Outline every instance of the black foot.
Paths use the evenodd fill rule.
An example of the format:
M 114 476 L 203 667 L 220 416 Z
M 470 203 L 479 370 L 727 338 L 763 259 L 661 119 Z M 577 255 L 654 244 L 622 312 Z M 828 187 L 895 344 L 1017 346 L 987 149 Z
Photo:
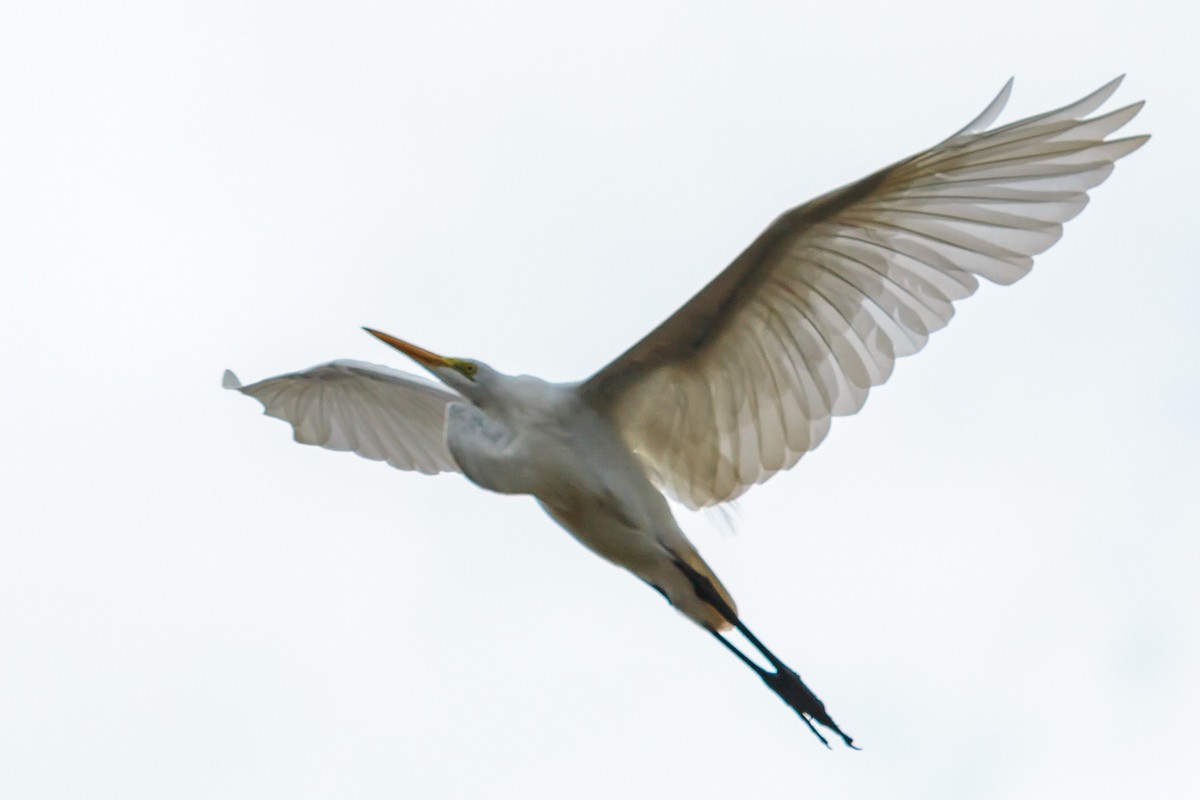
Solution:
M 819 740 L 828 748 L 829 744 L 812 722 L 819 723 L 839 736 L 848 747 L 859 750 L 850 736 L 843 732 L 828 714 L 824 705 L 803 682 L 798 674 L 781 661 L 748 630 L 708 580 L 680 558 L 676 558 L 675 563 L 688 578 L 700 598 L 712 606 L 751 643 L 772 666 L 774 671 L 763 670 L 716 630 L 709 630 L 712 635 L 756 673 L 764 683 L 795 711 Z
M 784 664 L 772 658 L 772 663 L 776 671 L 768 672 L 755 667 L 762 680 L 799 715 L 818 739 L 829 748 L 828 742 L 813 724 L 814 720 L 838 735 L 848 747 L 858 750 L 851 737 L 842 731 L 825 710 L 824 705 L 801 680 L 800 676 Z

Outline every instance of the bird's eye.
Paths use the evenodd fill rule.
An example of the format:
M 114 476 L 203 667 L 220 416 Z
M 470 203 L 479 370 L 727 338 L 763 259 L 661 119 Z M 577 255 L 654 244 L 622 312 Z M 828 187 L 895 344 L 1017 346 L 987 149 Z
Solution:
M 476 364 L 469 362 L 465 362 L 460 366 L 460 370 L 463 375 L 469 378 L 473 377 L 477 373 L 478 369 Z

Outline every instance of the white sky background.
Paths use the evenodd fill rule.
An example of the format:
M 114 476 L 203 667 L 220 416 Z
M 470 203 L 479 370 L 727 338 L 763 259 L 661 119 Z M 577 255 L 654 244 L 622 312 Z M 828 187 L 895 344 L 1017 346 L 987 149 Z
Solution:
M 73 4 L 8 1 L 0 11 L 0 243 L 4 442 L 0 588 L 0 796 L 7 798 L 930 798 L 1195 797 L 1200 790 L 1197 456 L 1196 189 L 1196 12 L 1179 3 L 832 4 L 772 3 L 173 3 Z M 218 383 L 225 366 L 250 381 L 344 356 L 414 368 L 358 329 L 369 324 L 434 349 L 553 379 L 583 378 L 641 336 L 725 265 L 780 211 L 944 138 L 980 111 L 1011 74 L 1018 82 L 1004 122 L 1072 101 L 1123 71 L 1130 75 L 1112 105 L 1150 101 L 1130 129 L 1156 138 L 1124 162 L 1025 282 L 984 287 L 922 354 L 903 361 L 858 417 L 838 421 L 820 450 L 740 503 L 736 536 L 687 511 L 680 519 L 763 639 L 802 674 L 865 751 L 826 750 L 754 676 L 637 581 L 588 554 L 527 500 L 487 495 L 454 476 L 431 479 L 290 442 L 290 430 Z

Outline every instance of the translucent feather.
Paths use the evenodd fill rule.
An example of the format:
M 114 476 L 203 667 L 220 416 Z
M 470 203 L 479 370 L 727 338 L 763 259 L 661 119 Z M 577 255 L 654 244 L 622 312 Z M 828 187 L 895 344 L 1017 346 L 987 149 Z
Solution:
M 869 389 L 890 377 L 895 358 L 915 352 L 954 315 L 953 303 L 975 292 L 980 277 L 1006 285 L 1028 274 L 1034 258 L 1061 238 L 1064 223 L 1085 208 L 1088 190 L 1109 177 L 1115 161 L 1143 145 L 1148 136 L 1105 140 L 1137 115 L 1140 102 L 1087 120 L 1117 89 L 1119 78 L 1076 102 L 988 131 L 1009 98 L 1011 80 L 978 118 L 942 143 L 782 215 L 721 274 L 652 333 L 581 386 L 585 397 L 609 414 L 662 489 L 691 508 L 726 502 L 792 464 L 823 440 L 833 416 L 855 413 L 865 402 Z

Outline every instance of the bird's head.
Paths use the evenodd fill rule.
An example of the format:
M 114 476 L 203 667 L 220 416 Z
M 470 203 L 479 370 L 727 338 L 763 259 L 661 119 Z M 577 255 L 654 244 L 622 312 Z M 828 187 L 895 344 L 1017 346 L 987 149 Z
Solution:
M 413 359 L 441 381 L 465 397 L 477 403 L 486 399 L 495 377 L 498 373 L 487 365 L 473 360 L 441 356 L 392 336 L 369 328 L 363 328 L 370 334 Z

